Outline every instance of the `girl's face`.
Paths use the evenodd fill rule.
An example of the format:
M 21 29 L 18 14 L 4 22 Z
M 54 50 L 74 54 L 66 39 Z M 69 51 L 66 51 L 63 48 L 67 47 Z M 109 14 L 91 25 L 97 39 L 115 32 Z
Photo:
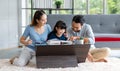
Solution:
M 38 25 L 42 26 L 46 24 L 47 20 L 47 15 L 45 14 L 44 13 L 38 21 L 37 19 Z
M 56 32 L 56 34 L 60 36 L 61 36 L 65 33 L 65 29 L 58 28 L 56 27 L 57 34 Z

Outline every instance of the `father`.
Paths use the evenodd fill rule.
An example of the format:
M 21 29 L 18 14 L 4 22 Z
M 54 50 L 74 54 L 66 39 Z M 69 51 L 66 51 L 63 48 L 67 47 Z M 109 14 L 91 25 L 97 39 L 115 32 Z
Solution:
M 84 44 L 91 44 L 91 46 L 90 50 L 88 54 L 88 60 L 92 62 L 98 62 L 102 61 L 103 62 L 107 62 L 106 58 L 109 54 L 110 50 L 109 48 L 95 48 L 94 43 L 95 45 L 95 39 L 93 31 L 90 25 L 85 23 L 85 21 L 82 15 L 75 15 L 72 20 L 72 28 L 71 26 L 68 30 L 68 34 L 69 40 L 73 41 L 75 44 L 79 42 L 76 40 L 78 40 L 82 37 L 84 40 Z

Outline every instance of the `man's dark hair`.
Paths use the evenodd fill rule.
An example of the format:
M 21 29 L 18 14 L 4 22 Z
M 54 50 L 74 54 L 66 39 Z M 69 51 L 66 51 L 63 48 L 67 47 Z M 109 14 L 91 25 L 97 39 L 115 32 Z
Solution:
M 72 20 L 72 23 L 74 21 L 76 23 L 80 23 L 82 26 L 85 22 L 84 17 L 83 15 L 75 15 Z

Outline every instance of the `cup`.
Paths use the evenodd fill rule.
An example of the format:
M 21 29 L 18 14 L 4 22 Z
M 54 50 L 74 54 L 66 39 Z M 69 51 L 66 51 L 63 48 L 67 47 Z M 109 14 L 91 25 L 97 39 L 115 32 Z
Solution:
M 84 44 L 84 40 L 82 39 L 78 40 L 76 40 L 76 44 Z
M 84 40 L 82 38 L 80 41 L 79 39 L 79 44 L 84 44 Z

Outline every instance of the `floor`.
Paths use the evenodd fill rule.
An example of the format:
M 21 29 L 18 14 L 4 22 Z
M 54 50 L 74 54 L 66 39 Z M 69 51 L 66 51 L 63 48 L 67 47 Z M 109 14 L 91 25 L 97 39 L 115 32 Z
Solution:
M 23 48 L 21 48 L 15 47 L 17 48 L 13 48 L 0 50 L 0 59 L 8 59 L 15 56 L 20 54 L 20 53 Z M 113 57 L 120 57 L 120 48 L 112 48 L 112 50 L 110 56 Z
M 0 59 L 7 59 L 15 56 L 20 54 L 20 53 L 22 49 L 22 48 L 15 47 L 17 48 L 13 48 L 0 50 Z

